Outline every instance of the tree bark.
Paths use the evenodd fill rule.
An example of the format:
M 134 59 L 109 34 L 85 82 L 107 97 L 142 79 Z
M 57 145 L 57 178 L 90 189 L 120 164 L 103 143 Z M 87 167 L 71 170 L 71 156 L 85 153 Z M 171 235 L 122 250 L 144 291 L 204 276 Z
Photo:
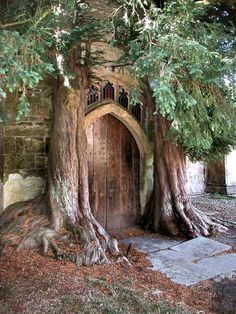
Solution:
M 111 252 L 118 253 L 117 241 L 110 238 L 101 225 L 97 222 L 92 213 L 89 201 L 88 168 L 86 156 L 86 151 L 87 141 L 84 128 L 84 90 L 83 86 L 78 90 L 71 87 L 60 86 L 58 91 L 54 111 L 54 126 L 52 138 L 48 180 L 49 184 L 49 199 L 52 212 L 52 225 L 54 230 L 59 230 L 65 222 L 71 226 L 75 225 L 79 233 L 81 242 L 85 252 L 86 264 L 102 263 L 107 261 L 105 253 L 107 249 Z M 98 237 L 102 238 L 101 242 Z
M 56 240 L 59 234 L 63 234 L 65 230 L 72 232 L 79 239 L 83 252 L 75 257 L 77 265 L 87 265 L 100 264 L 108 262 L 106 254 L 107 251 L 119 257 L 118 245 L 116 240 L 111 238 L 93 216 L 90 206 L 89 200 L 88 169 L 86 155 L 86 148 L 87 142 L 84 127 L 84 90 L 83 85 L 78 91 L 74 88 L 65 86 L 62 81 L 56 88 L 54 100 L 54 117 L 48 167 L 48 179 L 46 192 L 44 196 L 33 201 L 11 206 L 5 210 L 1 218 L 0 229 L 0 235 L 3 242 L 8 244 L 13 242 L 18 245 L 18 250 L 26 248 L 42 247 L 44 255 L 51 246 L 56 255 L 63 256 L 56 244 Z
M 151 200 L 146 209 L 143 219 L 143 223 L 145 227 L 157 232 L 157 231 L 176 236 L 179 235 L 184 235 L 188 237 L 195 237 L 201 235 L 206 236 L 216 231 L 225 231 L 226 228 L 212 221 L 207 215 L 200 211 L 192 205 L 187 192 L 187 185 L 186 160 L 183 148 L 179 143 L 174 144 L 168 137 L 168 133 L 170 126 L 170 122 L 164 117 L 160 115 L 156 115 L 154 119 L 154 191 Z

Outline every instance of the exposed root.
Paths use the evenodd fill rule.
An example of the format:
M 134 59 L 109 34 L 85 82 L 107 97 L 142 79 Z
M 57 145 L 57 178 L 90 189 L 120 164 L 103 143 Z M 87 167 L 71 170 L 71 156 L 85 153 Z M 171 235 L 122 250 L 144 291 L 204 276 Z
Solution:
M 210 219 L 216 223 L 220 224 L 226 227 L 236 227 L 236 222 L 232 221 L 224 220 L 225 219 L 216 218 L 214 213 L 208 213 L 207 216 L 211 218 Z
M 219 223 L 214 221 L 204 213 L 195 207 L 191 205 L 190 210 L 188 216 L 191 221 L 193 228 L 193 235 L 196 236 L 201 236 L 199 235 L 207 236 L 218 233 L 222 233 L 227 232 L 228 229 L 226 227 Z
M 117 240 L 109 236 L 104 229 L 95 219 L 91 213 L 87 218 L 81 219 L 76 223 L 73 223 L 68 219 L 60 230 L 54 230 L 51 226 L 50 218 L 45 213 L 46 203 L 40 199 L 32 201 L 16 204 L 7 208 L 1 217 L 0 234 L 2 247 L 6 247 L 12 245 L 16 247 L 18 251 L 25 249 L 31 249 L 38 248 L 43 255 L 47 255 L 49 250 L 52 250 L 54 258 L 68 260 L 73 262 L 80 266 L 90 266 L 96 264 L 102 264 L 109 263 L 107 252 L 116 260 L 128 264 L 130 264 L 127 258 L 120 253 Z M 63 246 L 64 250 L 60 249 L 57 244 L 58 240 L 61 241 L 65 240 L 69 246 L 69 239 L 76 243 L 80 243 L 81 249 L 78 253 L 67 252 L 67 247 Z
M 126 256 L 120 254 L 117 258 L 116 261 L 116 263 L 125 264 L 129 266 L 132 266 L 132 264 L 131 264 Z
M 163 202 L 162 206 L 156 207 L 154 202 L 151 202 L 147 208 L 142 219 L 142 223 L 146 229 L 152 230 L 154 232 L 159 232 L 170 235 L 175 236 L 183 236 L 187 237 L 192 238 L 199 236 L 208 236 L 216 233 L 227 232 L 227 226 L 221 221 L 204 213 L 194 206 L 188 199 L 184 201 L 177 198 L 168 198 L 166 202 Z
M 23 238 L 17 248 L 17 252 L 23 249 L 31 249 L 39 247 L 43 247 L 43 254 L 46 255 L 48 251 L 49 246 L 51 246 L 55 251 L 59 251 L 55 243 L 54 239 L 57 233 L 53 230 L 48 228 L 40 228 L 39 230 L 33 231 L 27 236 Z
M 73 224 L 72 227 L 75 231 L 75 227 L 79 234 L 80 241 L 83 248 L 83 252 L 81 256 L 77 256 L 76 263 L 78 265 L 90 266 L 96 264 L 104 264 L 109 262 L 106 256 L 106 251 L 115 256 L 119 254 L 118 243 L 116 239 L 110 237 L 99 223 L 95 219 L 91 213 L 89 217 L 82 220 L 79 226 Z
M 200 236 L 208 236 L 217 233 L 227 232 L 227 227 L 218 221 L 210 218 L 210 217 L 195 207 L 190 203 L 187 209 L 183 207 L 178 207 L 178 210 L 174 211 L 167 211 L 163 210 L 160 221 L 161 222 L 162 230 L 166 231 L 170 234 L 175 235 L 179 235 L 184 234 L 184 235 L 192 238 Z
M 40 230 L 38 238 L 37 237 L 35 232 L 42 229 L 42 230 L 49 229 L 49 219 L 46 214 L 46 205 L 45 201 L 41 196 L 32 200 L 26 202 L 22 202 L 9 206 L 2 214 L 0 218 L 0 244 L 2 249 L 12 245 L 20 248 L 27 247 L 27 246 L 31 247 L 35 246 L 38 242 L 42 243 L 43 242 L 38 240 L 42 237 L 42 232 Z M 32 242 L 29 236 L 33 230 Z

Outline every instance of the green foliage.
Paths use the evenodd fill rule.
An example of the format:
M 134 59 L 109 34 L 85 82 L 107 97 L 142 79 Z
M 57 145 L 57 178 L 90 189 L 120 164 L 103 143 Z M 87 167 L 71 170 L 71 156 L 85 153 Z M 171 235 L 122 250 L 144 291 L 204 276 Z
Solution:
M 59 70 L 56 60 L 56 55 L 60 54 L 67 57 L 70 50 L 73 46 L 79 45 L 82 39 L 88 40 L 89 36 L 94 36 L 99 33 L 98 29 L 102 26 L 93 21 L 83 21 L 83 16 L 86 11 L 87 7 L 82 1 L 76 0 L 69 0 L 65 1 L 61 0 L 55 1 L 54 0 L 32 1 L 28 0 L 18 1 L 15 0 L 1 4 L 0 17 L 1 18 L 0 31 L 0 101 L 6 97 L 7 93 L 16 91 L 19 96 L 17 119 L 19 119 L 30 110 L 30 105 L 27 98 L 27 91 L 36 87 L 40 81 L 47 75 L 57 75 L 62 72 L 72 77 L 72 73 L 68 71 L 66 64 L 61 65 L 64 67 L 63 71 Z M 1 108 L 0 122 L 3 122 L 4 116 L 3 108 Z
M 174 142 L 181 142 L 187 154 L 193 159 L 202 159 L 216 158 L 228 152 L 236 142 L 236 92 L 235 85 L 236 81 L 235 68 L 236 63 L 235 52 L 235 21 L 223 6 L 222 13 L 220 5 L 207 5 L 207 1 L 180 0 L 168 1 L 163 9 L 157 8 L 151 0 L 125 0 L 119 1 L 120 5 L 113 18 L 114 44 L 122 45 L 126 50 L 121 60 L 132 64 L 132 71 L 139 81 L 149 79 L 155 100 L 154 114 L 161 114 L 171 121 L 171 127 L 168 136 L 172 138 Z M 61 72 L 73 78 L 73 74 L 68 69 L 66 63 L 63 63 L 63 71 L 59 70 L 56 61 L 56 55 L 60 54 L 66 59 L 72 48 L 79 45 L 81 41 L 101 38 L 104 31 L 109 29 L 109 23 L 103 21 L 98 22 L 90 18 L 84 18 L 86 12 L 91 9 L 79 0 L 56 0 L 31 1 L 27 0 L 19 1 L 1 1 L 0 14 L 1 19 L 0 32 L 0 97 L 5 98 L 7 93 L 16 91 L 19 96 L 18 119 L 30 109 L 27 97 L 27 90 L 34 88 L 46 74 L 57 75 Z M 91 64 L 101 62 L 98 56 L 90 56 L 90 60 L 84 60 Z M 139 86 L 133 92 L 133 103 L 137 102 Z M 0 123 L 5 119 L 3 109 L 0 108 Z
M 172 122 L 168 137 L 183 144 L 186 153 L 194 160 L 200 160 L 217 158 L 229 152 L 232 146 L 236 144 L 236 101 L 235 82 L 236 78 L 235 69 L 235 26 L 228 15 L 227 24 L 217 10 L 213 11 L 212 5 L 208 5 L 204 2 L 198 2 L 191 0 L 182 0 L 168 1 L 162 10 L 158 8 L 150 1 L 127 0 L 121 2 L 122 4 L 118 11 L 114 27 L 119 24 L 119 33 L 123 27 L 126 38 L 122 38 L 121 44 L 125 46 L 125 53 L 121 60 L 132 62 L 132 71 L 139 81 L 148 78 L 152 89 L 156 105 L 153 114 L 161 114 Z M 119 11 L 124 12 L 122 16 Z
M 51 60 L 47 55 L 47 51 L 53 44 L 52 36 L 53 30 L 46 27 L 45 20 L 48 20 L 52 13 L 51 9 L 47 6 L 40 8 L 37 5 L 38 1 L 24 1 L 19 2 L 13 1 L 3 7 L 1 13 L 2 24 L 0 30 L 0 73 L 1 77 L 0 86 L 0 97 L 5 98 L 7 93 L 16 91 L 19 96 L 17 120 L 29 111 L 29 105 L 27 97 L 27 89 L 31 89 L 35 87 L 44 76 L 46 74 L 54 72 L 54 67 Z
M 70 79 L 74 79 L 74 73 L 68 65 L 68 57 L 72 49 L 80 46 L 81 41 L 98 40 L 104 36 L 104 32 L 109 29 L 110 25 L 106 20 L 98 21 L 87 14 L 85 19 L 85 15 L 89 9 L 90 13 L 94 10 L 81 0 L 44 0 L 40 1 L 34 0 L 11 1 L 3 0 L 0 5 L 0 102 L 4 99 L 9 92 L 16 91 L 19 96 L 17 119 L 19 119 L 30 110 L 30 105 L 27 98 L 27 91 L 36 87 L 40 81 L 47 75 L 62 75 L 66 76 Z M 94 64 L 102 61 L 98 58 L 90 55 L 90 60 L 85 59 L 83 65 Z M 6 114 L 0 107 L 0 122 L 6 121 Z M 57 61 L 58 54 L 62 57 L 63 62 L 59 65 Z

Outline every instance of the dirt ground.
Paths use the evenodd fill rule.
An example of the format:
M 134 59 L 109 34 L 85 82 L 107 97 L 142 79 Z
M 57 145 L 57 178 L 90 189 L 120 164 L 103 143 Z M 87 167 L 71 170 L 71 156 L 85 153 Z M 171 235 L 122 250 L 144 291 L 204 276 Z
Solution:
M 232 274 L 230 278 L 219 277 L 205 281 L 190 287 L 181 286 L 172 282 L 162 273 L 148 269 L 149 264 L 144 253 L 139 252 L 132 248 L 129 257 L 132 266 L 112 263 L 104 266 L 86 267 L 79 268 L 71 262 L 54 260 L 51 256 L 43 257 L 36 251 L 23 251 L 17 254 L 14 249 L 9 249 L 5 252 L 0 254 L 0 314 L 23 313 L 35 314 L 48 313 L 183 313 L 211 313 L 232 314 L 236 313 L 236 274 Z M 193 199 L 194 204 L 200 208 L 212 213 L 221 219 L 227 221 L 236 222 L 236 198 L 223 198 L 216 195 L 198 197 Z M 231 226 L 227 234 L 214 236 L 214 239 L 229 244 L 236 250 L 236 226 Z M 118 238 L 140 235 L 144 233 L 141 229 L 129 229 L 120 234 Z M 122 245 L 121 249 L 125 254 L 127 247 Z M 76 251 L 76 244 L 70 248 Z

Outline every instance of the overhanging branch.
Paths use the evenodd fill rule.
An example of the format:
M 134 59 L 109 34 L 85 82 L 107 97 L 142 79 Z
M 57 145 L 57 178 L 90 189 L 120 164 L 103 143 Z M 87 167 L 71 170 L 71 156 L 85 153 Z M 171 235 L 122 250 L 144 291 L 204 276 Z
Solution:
M 31 21 L 30 17 L 29 19 L 27 19 L 22 21 L 12 22 L 13 23 L 0 24 L 0 28 L 5 28 L 12 27 L 20 25 L 27 23 Z

